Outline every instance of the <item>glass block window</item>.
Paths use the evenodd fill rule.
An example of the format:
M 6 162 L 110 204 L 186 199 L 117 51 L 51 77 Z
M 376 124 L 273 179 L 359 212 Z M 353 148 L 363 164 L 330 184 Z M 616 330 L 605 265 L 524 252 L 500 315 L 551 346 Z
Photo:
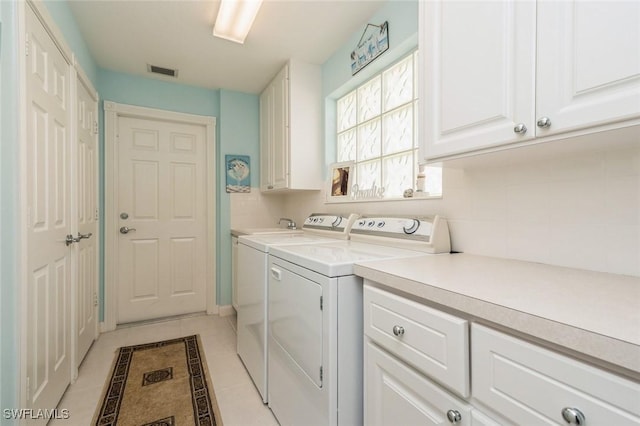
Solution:
M 355 161 L 355 183 L 361 191 L 375 188 L 384 188 L 384 198 L 402 198 L 405 190 L 411 188 L 415 190 L 418 171 L 418 145 L 417 124 L 418 112 L 417 63 L 418 52 L 416 51 L 337 100 L 337 162 Z M 440 195 L 442 191 L 441 168 L 425 167 L 426 189 L 431 195 Z

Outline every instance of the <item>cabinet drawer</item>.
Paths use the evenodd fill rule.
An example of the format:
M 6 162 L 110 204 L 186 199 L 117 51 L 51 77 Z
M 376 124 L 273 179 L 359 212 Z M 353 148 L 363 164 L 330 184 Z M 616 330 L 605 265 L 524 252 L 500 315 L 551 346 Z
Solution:
M 468 321 L 370 286 L 364 286 L 364 332 L 372 340 L 405 362 L 464 397 L 469 395 Z
M 365 413 L 364 424 L 373 426 L 394 425 L 442 425 L 451 424 L 447 416 L 454 416 L 456 412 L 460 417 L 456 425 L 471 425 L 471 407 L 443 390 L 438 386 L 370 341 L 366 341 L 365 346 L 365 396 L 364 407 Z
M 625 379 L 575 360 L 480 325 L 472 324 L 472 376 L 474 397 L 488 405 L 502 415 L 520 424 L 568 424 L 563 418 L 563 410 L 567 408 L 581 412 L 589 425 L 640 425 L 640 384 Z

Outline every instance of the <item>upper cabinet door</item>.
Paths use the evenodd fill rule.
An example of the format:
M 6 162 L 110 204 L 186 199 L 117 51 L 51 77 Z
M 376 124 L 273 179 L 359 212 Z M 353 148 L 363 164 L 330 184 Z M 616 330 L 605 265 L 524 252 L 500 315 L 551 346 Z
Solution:
M 286 65 L 278 74 L 273 82 L 273 93 L 274 97 L 273 106 L 273 136 L 272 153 L 273 157 L 272 162 L 272 179 L 273 189 L 281 189 L 288 188 L 289 184 L 288 180 L 289 174 L 288 159 L 289 161 L 289 115 L 288 110 L 289 106 L 288 87 L 288 68 Z
M 261 177 L 261 192 L 270 192 L 321 189 L 323 184 L 322 173 L 323 169 L 321 127 L 322 83 L 320 66 L 290 59 L 263 91 L 260 99 Z
M 260 183 L 261 191 L 265 191 L 273 189 L 272 176 L 271 177 L 272 170 L 271 163 L 273 155 L 271 151 L 273 136 L 273 86 L 268 86 L 262 93 L 260 97 Z
M 425 109 L 422 118 L 423 156 L 433 159 L 492 146 L 522 141 L 535 137 L 535 64 L 536 4 L 532 1 L 458 2 L 430 1 L 420 3 L 420 47 L 422 87 L 420 97 Z
M 640 116 L 640 1 L 540 1 L 538 6 L 537 95 L 537 121 L 545 117 L 551 121 L 549 127 L 536 129 L 537 137 Z

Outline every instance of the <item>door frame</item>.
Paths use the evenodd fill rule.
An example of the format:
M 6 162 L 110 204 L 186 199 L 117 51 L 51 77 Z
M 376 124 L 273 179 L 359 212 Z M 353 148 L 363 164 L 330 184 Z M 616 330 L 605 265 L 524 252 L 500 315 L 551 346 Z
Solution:
M 216 117 L 183 113 L 117 103 L 104 100 L 105 180 L 105 236 L 104 265 L 105 271 L 104 294 L 104 317 L 101 328 L 102 332 L 116 329 L 117 309 L 118 243 L 118 214 L 117 210 L 118 190 L 117 182 L 118 158 L 117 146 L 119 117 L 140 118 L 205 126 L 206 176 L 205 190 L 206 192 L 207 246 L 205 257 L 206 275 L 205 289 L 206 293 L 206 314 L 217 314 L 215 270 L 216 261 L 215 234 L 216 213 L 215 209 L 216 183 L 215 171 Z

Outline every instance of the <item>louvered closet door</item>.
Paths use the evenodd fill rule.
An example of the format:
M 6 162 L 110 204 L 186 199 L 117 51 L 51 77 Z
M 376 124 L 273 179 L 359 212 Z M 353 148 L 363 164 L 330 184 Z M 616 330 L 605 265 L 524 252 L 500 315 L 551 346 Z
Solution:
M 27 404 L 34 408 L 52 409 L 56 407 L 70 380 L 71 359 L 70 354 L 70 260 L 72 249 L 65 244 L 65 236 L 70 233 L 70 172 L 72 163 L 70 158 L 69 65 L 29 6 L 26 5 L 26 23 L 28 46 L 26 61 L 26 137 L 26 200 L 28 212 L 26 220 L 27 318 Z

